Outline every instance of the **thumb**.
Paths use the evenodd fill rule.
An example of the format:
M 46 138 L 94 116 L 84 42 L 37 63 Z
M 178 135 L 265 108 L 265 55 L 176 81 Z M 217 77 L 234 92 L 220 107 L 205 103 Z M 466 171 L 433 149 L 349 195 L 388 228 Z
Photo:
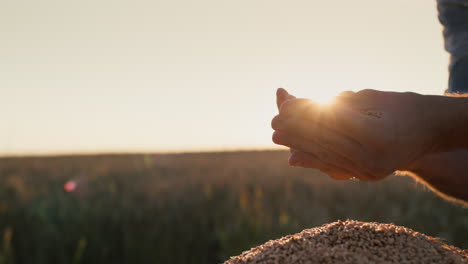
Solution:
M 296 97 L 290 94 L 283 88 L 278 88 L 276 94 L 276 102 L 278 110 L 279 110 L 281 105 L 286 101 L 294 99 L 296 99 Z

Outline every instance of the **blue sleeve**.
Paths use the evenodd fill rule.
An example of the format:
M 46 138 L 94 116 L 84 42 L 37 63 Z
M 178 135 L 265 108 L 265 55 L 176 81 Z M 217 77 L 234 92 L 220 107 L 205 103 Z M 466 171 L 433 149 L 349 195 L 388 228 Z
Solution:
M 437 0 L 437 6 L 439 14 L 439 19 L 444 28 L 443 32 L 445 49 L 449 52 L 450 56 L 449 75 L 449 79 L 448 88 L 446 92 L 451 93 L 468 93 L 468 0 Z

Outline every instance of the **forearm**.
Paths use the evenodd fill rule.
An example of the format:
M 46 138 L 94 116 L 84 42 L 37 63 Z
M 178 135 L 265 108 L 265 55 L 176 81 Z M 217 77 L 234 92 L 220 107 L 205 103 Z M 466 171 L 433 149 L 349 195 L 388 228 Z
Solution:
M 454 200 L 468 207 L 468 149 L 460 149 L 456 151 L 435 153 L 427 155 L 411 164 L 405 171 L 414 178 L 427 186 L 441 196 L 449 200 Z
M 422 157 L 412 162 L 409 166 L 404 168 L 406 172 L 418 181 L 423 183 L 435 192 L 446 199 L 459 202 L 468 207 L 468 98 L 468 94 L 461 94 L 457 95 L 452 94 L 445 96 L 428 96 L 427 99 L 431 101 L 433 119 L 429 118 L 425 120 L 433 120 L 433 124 L 428 127 L 436 132 L 437 136 L 434 140 L 434 149 L 427 153 Z
M 451 151 L 458 149 L 468 149 L 468 98 L 465 94 L 458 96 L 431 96 L 430 100 L 434 101 L 430 104 L 433 106 L 432 113 L 434 116 L 433 122 L 430 126 L 436 134 L 434 141 L 434 148 L 432 151 L 436 152 Z M 427 120 L 431 120 L 429 117 Z

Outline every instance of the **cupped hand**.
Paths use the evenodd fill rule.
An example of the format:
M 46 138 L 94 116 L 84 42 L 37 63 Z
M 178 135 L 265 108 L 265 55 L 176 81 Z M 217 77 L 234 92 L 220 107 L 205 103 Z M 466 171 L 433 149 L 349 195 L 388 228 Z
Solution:
M 364 90 L 357 93 L 346 92 L 337 97 L 333 106 L 325 107 L 306 99 L 297 99 L 288 95 L 285 89 L 277 92 L 280 112 L 272 121 L 272 126 L 275 131 L 273 135 L 273 141 L 278 144 L 287 146 L 293 149 L 289 163 L 293 165 L 319 169 L 336 179 L 347 179 L 354 177 L 368 181 L 375 181 L 384 178 L 396 170 L 401 170 L 426 153 L 437 147 L 434 143 L 438 136 L 437 117 L 431 114 L 434 106 L 426 96 L 412 93 L 405 93 L 383 92 L 372 90 Z

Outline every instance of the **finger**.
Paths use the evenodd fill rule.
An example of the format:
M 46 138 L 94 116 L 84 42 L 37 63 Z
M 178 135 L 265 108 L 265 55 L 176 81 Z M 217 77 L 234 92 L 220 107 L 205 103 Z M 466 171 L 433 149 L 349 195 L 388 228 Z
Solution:
M 288 94 L 288 93 L 285 89 L 281 88 L 278 88 L 276 94 L 276 103 L 279 111 L 280 105 L 285 101 Z
M 356 93 L 351 91 L 346 91 L 341 93 L 337 96 L 335 101 L 340 104 L 345 105 L 351 108 L 359 110 L 371 108 L 375 107 L 376 101 L 375 99 L 376 95 L 373 90 L 363 90 Z
M 296 97 L 288 93 L 285 89 L 281 88 L 278 88 L 277 93 L 277 105 L 279 112 L 282 104 L 288 100 L 292 100 L 297 98 Z M 298 151 L 297 150 L 292 148 L 290 148 L 290 153 L 294 153 Z M 301 99 L 307 102 L 309 102 L 309 100 L 305 99 Z
M 295 122 L 303 122 L 308 125 L 320 124 L 340 133 L 352 136 L 354 138 L 362 136 L 363 130 L 366 129 L 378 126 L 380 119 L 362 113 L 344 105 L 336 104 L 327 108 L 323 108 L 309 100 L 299 99 L 287 101 L 281 105 L 280 116 L 286 119 L 295 120 Z
M 284 102 L 288 100 L 295 99 L 296 97 L 290 94 L 283 88 L 278 88 L 277 90 L 276 97 L 276 101 L 278 109 L 279 110 L 281 106 Z
M 339 92 L 338 97 L 352 96 L 356 93 L 352 91 L 344 91 L 340 93 Z
M 336 180 L 348 180 L 351 178 L 356 177 L 348 171 L 338 167 L 325 163 L 321 161 L 316 157 L 311 154 L 303 152 L 296 152 L 290 155 L 289 162 L 290 166 L 299 166 L 305 168 L 311 168 L 318 169 L 331 177 Z
M 288 100 L 284 102 L 280 106 L 279 111 L 281 115 L 285 116 L 298 115 L 302 113 L 308 108 L 314 106 L 318 106 L 318 104 L 313 102 L 312 100 L 303 98 L 299 98 L 299 99 L 292 100 Z
M 310 140 L 325 148 L 341 154 L 350 159 L 355 158 L 356 153 L 365 153 L 361 144 L 351 137 L 345 134 L 341 134 L 333 130 L 316 123 L 305 122 L 294 118 L 286 119 L 280 116 L 276 116 L 272 121 L 272 126 L 275 130 L 282 131 L 288 134 Z
M 327 150 L 313 142 L 303 139 L 299 137 L 291 136 L 282 132 L 276 131 L 273 135 L 273 141 L 277 144 L 291 147 L 301 151 L 306 152 L 311 154 L 321 161 L 330 164 L 343 167 L 352 167 L 350 161 L 340 156 L 340 155 Z
M 377 91 L 379 90 L 368 89 L 364 89 L 357 92 L 349 91 L 344 91 L 342 92 L 337 96 L 342 97 L 347 97 L 366 98 L 374 98 L 374 99 L 379 96 L 385 95 L 388 92 Z
M 386 92 L 368 89 L 362 90 L 356 93 L 352 92 L 344 92 L 337 96 L 335 101 L 339 104 L 347 107 L 357 112 L 367 115 L 373 112 L 375 113 L 380 112 L 378 116 L 380 118 L 388 105 L 393 105 L 397 102 L 401 103 L 401 99 L 396 98 L 400 94 L 393 92 Z M 373 116 L 377 116 L 372 114 L 371 114 Z
M 290 94 L 283 88 L 278 88 L 276 94 L 276 102 L 278 110 L 279 110 L 281 106 L 285 101 L 289 100 L 296 99 L 296 97 Z M 297 151 L 294 149 L 290 149 L 290 153 L 293 153 Z
M 342 168 L 356 175 L 365 180 L 371 180 L 376 177 L 374 177 L 364 168 L 359 164 L 354 163 L 353 160 L 347 158 L 339 154 L 324 148 L 317 144 L 312 141 L 296 136 L 292 136 L 280 131 L 275 131 L 272 138 L 274 143 L 296 149 L 297 150 L 308 153 L 314 156 L 319 160 L 324 163 L 332 165 L 338 167 Z M 355 156 L 357 156 L 362 153 L 355 153 Z

